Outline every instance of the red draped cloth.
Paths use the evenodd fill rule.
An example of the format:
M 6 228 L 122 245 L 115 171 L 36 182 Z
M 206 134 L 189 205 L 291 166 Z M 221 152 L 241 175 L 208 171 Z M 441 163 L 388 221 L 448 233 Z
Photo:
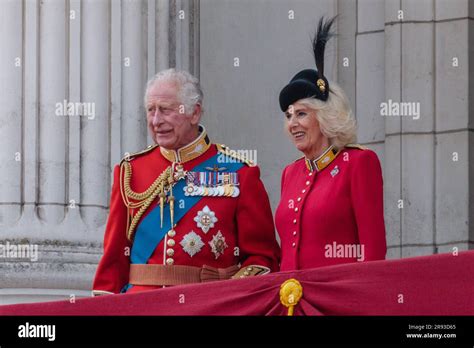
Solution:
M 140 315 L 287 315 L 288 309 L 280 303 L 280 286 L 287 280 L 293 278 L 299 281 L 303 289 L 302 298 L 294 308 L 294 315 L 474 315 L 474 251 L 466 251 L 457 255 L 443 254 L 402 259 L 356 263 L 296 271 L 282 272 L 251 278 L 178 286 L 138 293 L 105 296 L 78 300 L 74 303 L 64 301 L 0 306 L 0 315 L 115 315 L 119 316 Z

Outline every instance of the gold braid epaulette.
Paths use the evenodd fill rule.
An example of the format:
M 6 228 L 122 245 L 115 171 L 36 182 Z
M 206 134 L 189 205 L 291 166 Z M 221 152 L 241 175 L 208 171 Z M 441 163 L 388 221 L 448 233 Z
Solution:
M 234 158 L 241 162 L 246 164 L 249 166 L 254 167 L 255 165 L 252 161 L 247 159 L 246 157 L 239 154 L 234 150 L 231 150 L 230 148 L 223 144 L 216 144 L 218 151 L 226 155 L 227 156 Z
M 135 156 L 151 151 L 156 146 L 152 146 L 141 152 L 125 157 L 120 164 L 120 190 L 123 202 L 128 207 L 127 220 L 127 237 L 129 241 L 132 241 L 135 228 L 138 222 L 146 210 L 158 196 L 168 188 L 168 180 L 171 174 L 171 166 L 169 166 L 144 192 L 136 192 L 132 190 L 130 183 L 132 172 L 132 167 L 129 161 Z M 138 212 L 133 217 L 130 223 L 130 209 L 135 209 L 139 208 Z
M 156 144 L 152 145 L 147 146 L 144 150 L 131 154 L 127 153 L 126 154 L 123 158 L 122 157 L 121 163 L 125 161 L 129 161 L 135 158 L 136 157 L 143 155 L 153 150 L 157 147 L 160 147 Z

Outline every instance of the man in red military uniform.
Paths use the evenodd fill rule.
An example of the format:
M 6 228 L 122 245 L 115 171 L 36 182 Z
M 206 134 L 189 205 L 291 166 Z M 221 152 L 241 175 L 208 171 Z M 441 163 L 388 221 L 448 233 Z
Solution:
M 104 253 L 97 270 L 93 286 L 93 295 L 126 292 L 135 292 L 182 284 L 259 275 L 278 270 L 279 247 L 276 241 L 269 199 L 260 178 L 259 168 L 237 156 L 225 146 L 211 143 L 204 127 L 199 124 L 201 116 L 202 94 L 198 81 L 188 73 L 171 69 L 159 73 L 148 83 L 146 95 L 147 121 L 150 132 L 157 145 L 151 146 L 144 151 L 127 157 L 115 168 L 109 215 L 104 238 Z

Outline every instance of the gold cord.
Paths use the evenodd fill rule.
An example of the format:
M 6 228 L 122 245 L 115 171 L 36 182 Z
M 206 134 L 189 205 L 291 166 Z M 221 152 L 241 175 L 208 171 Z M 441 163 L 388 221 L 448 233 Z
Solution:
M 132 242 L 133 241 L 134 233 L 135 228 L 138 222 L 146 210 L 160 193 L 161 191 L 159 187 L 155 192 L 154 192 L 145 200 L 137 213 L 133 218 L 129 228 L 127 236 L 128 240 Z
M 123 178 L 124 188 L 124 192 L 127 198 L 133 199 L 137 201 L 143 201 L 147 199 L 157 188 L 163 179 L 161 174 L 150 186 L 146 191 L 139 193 L 132 190 L 130 186 L 130 181 L 132 173 L 132 168 L 129 162 L 124 161 L 121 167 L 121 172 L 123 167 L 125 172 Z M 171 171 L 171 167 L 168 167 L 163 174 L 167 173 L 168 177 Z
M 124 161 L 120 167 L 120 189 L 123 201 L 127 208 L 127 238 L 132 242 L 135 228 L 138 222 L 146 210 L 153 202 L 157 196 L 165 196 L 166 184 L 170 182 L 169 178 L 171 177 L 171 166 L 166 169 L 150 186 L 146 191 L 139 193 L 132 190 L 130 186 L 130 180 L 132 172 L 130 163 Z M 133 217 L 130 224 L 130 209 L 135 209 L 139 208 L 138 212 Z M 160 209 L 163 209 L 164 204 L 161 204 Z M 131 202 L 130 199 L 136 200 L 136 202 Z

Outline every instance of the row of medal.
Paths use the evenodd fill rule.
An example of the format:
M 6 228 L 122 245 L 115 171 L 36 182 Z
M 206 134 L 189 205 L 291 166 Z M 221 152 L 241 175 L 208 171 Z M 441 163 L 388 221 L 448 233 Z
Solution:
M 213 196 L 236 197 L 240 194 L 238 177 L 238 173 L 232 172 L 220 172 L 215 171 L 211 172 L 186 172 L 186 185 L 184 188 L 185 196 Z

